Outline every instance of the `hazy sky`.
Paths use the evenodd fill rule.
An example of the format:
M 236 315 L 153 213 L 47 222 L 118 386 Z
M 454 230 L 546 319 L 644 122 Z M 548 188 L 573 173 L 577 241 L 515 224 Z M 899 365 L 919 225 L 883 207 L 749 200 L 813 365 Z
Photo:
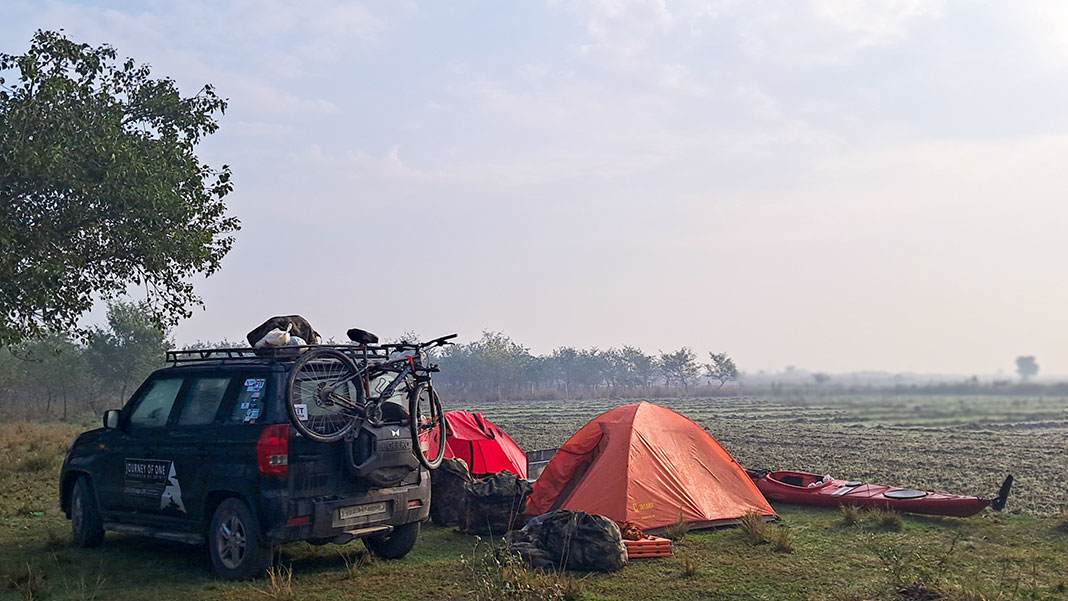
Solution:
M 426 337 L 455 332 L 472 341 L 484 330 L 501 330 L 541 354 L 559 345 L 638 346 L 648 350 L 728 351 L 743 370 L 777 370 L 788 364 L 828 371 L 871 369 L 972 374 L 1012 369 L 1015 355 L 1035 354 L 1044 373 L 1068 373 L 1068 202 L 1068 2 L 964 2 L 913 0 L 402 2 L 64 2 L 4 0 L 0 51 L 23 52 L 35 28 L 64 28 L 74 40 L 109 44 L 194 92 L 209 81 L 231 102 L 220 129 L 200 150 L 209 165 L 232 164 L 237 189 L 227 200 L 244 225 L 221 272 L 198 284 L 207 306 L 175 331 L 178 342 L 240 337 L 270 314 L 302 313 L 327 336 L 357 325 L 390 337 L 413 329 Z

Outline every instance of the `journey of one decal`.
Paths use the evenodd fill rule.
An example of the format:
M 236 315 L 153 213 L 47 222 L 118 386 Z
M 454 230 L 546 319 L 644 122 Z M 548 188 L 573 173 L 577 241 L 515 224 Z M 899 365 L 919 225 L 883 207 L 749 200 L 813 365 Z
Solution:
M 132 506 L 145 509 L 155 509 L 166 510 L 176 510 L 182 513 L 186 512 L 182 498 L 181 489 L 173 461 L 127 458 L 125 462 L 125 471 L 124 494 Z

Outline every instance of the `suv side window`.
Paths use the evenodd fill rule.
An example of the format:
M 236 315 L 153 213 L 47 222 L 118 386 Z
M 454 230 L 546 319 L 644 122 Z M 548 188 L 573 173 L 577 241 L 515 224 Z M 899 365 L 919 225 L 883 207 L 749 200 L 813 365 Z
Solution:
M 190 379 L 176 425 L 181 426 L 207 425 L 213 423 L 231 381 L 230 377 L 201 377 L 197 376 Z
M 131 428 L 161 428 L 166 425 L 173 406 L 184 381 L 181 377 L 158 379 L 150 383 L 148 387 L 137 401 L 131 412 L 128 423 Z
M 264 417 L 269 383 L 268 373 L 255 373 L 242 376 L 238 376 L 241 381 L 231 412 L 226 421 L 230 424 L 255 423 Z

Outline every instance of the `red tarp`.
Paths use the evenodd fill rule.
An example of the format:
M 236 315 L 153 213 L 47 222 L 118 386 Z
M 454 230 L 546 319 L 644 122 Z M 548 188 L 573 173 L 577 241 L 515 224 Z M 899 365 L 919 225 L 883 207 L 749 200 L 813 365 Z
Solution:
M 744 470 L 716 440 L 693 421 L 669 409 L 645 401 L 615 408 L 596 417 L 574 434 L 555 454 L 535 483 L 527 505 L 527 514 L 537 515 L 559 508 L 578 510 L 604 515 L 618 522 L 629 521 L 646 530 L 665 527 L 682 520 L 696 528 L 733 523 L 749 511 L 756 511 L 766 516 L 774 516 L 774 512 Z
M 498 426 L 478 413 L 459 410 L 445 412 L 447 427 L 447 439 L 445 457 L 455 457 L 463 459 L 467 463 L 472 474 L 489 474 L 507 470 L 524 479 L 527 477 L 526 455 L 518 445 Z

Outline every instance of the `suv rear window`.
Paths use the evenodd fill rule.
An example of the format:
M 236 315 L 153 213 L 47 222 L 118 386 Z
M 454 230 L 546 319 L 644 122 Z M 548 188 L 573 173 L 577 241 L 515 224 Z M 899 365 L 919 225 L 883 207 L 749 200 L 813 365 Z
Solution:
M 265 400 L 267 396 L 268 380 L 265 375 L 256 374 L 256 377 L 248 376 L 243 377 L 227 423 L 255 423 L 264 417 L 265 409 Z

